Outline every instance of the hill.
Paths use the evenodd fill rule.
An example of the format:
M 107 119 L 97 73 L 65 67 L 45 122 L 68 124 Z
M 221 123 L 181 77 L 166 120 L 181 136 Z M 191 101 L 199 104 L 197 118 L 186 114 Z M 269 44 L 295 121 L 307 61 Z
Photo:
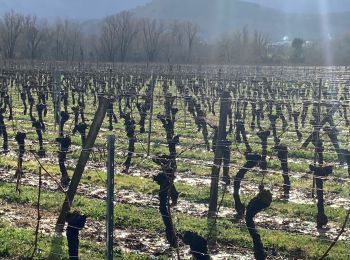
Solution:
M 34 14 L 41 18 L 46 18 L 53 21 L 57 17 L 74 19 L 80 21 L 94 19 L 100 19 L 107 15 L 113 14 L 136 7 L 137 6 L 150 2 L 150 0 L 132 0 L 128 1 L 124 0 L 98 0 L 100 1 L 92 0 L 0 0 L 0 15 L 1 15 L 12 10 L 25 14 Z
M 315 14 L 287 13 L 279 10 L 253 3 L 240 0 L 155 0 L 143 6 L 133 9 L 133 12 L 140 17 L 150 17 L 165 20 L 189 20 L 198 24 L 202 29 L 202 33 L 205 38 L 210 40 L 226 32 L 236 30 L 246 26 L 251 30 L 258 30 L 269 34 L 272 40 L 281 40 L 284 36 L 295 37 L 301 37 L 308 40 L 319 39 L 323 37 L 335 36 L 347 32 L 350 27 L 350 12 L 319 14 Z M 328 27 L 323 27 L 326 21 L 328 21 Z
M 274 8 L 285 12 L 292 13 L 309 13 L 313 14 L 322 13 L 328 13 L 350 11 L 350 0 L 244 0 L 246 1 L 260 4 L 260 5 Z

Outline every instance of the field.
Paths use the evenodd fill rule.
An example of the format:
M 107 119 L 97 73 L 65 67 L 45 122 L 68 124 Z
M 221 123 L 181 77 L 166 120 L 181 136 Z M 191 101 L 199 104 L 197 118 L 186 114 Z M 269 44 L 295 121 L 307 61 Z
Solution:
M 264 201 L 253 216 L 256 227 L 248 226 L 252 230 L 259 233 L 268 259 L 320 259 L 332 243 L 336 242 L 325 259 L 349 259 L 350 231 L 348 221 L 350 203 L 349 168 L 349 89 L 350 71 L 343 67 L 208 67 L 186 66 L 170 68 L 165 65 L 147 67 L 130 65 L 107 68 L 85 68 L 84 72 L 60 67 L 54 69 L 2 68 L 0 72 L 1 96 L 1 135 L 5 126 L 8 137 L 8 150 L 0 155 L 0 258 L 69 259 L 66 236 L 55 233 L 55 225 L 69 185 L 64 175 L 65 168 L 71 179 L 83 147 L 79 130 L 73 135 L 72 130 L 85 122 L 87 136 L 100 100 L 108 100 L 113 105 L 114 119 L 110 104 L 96 139 L 70 211 L 78 211 L 87 217 L 85 226 L 80 232 L 79 255 L 81 259 L 104 259 L 106 246 L 106 226 L 107 136 L 113 133 L 116 137 L 115 160 L 114 257 L 127 259 L 172 258 L 189 259 L 198 249 L 190 249 L 183 236 L 190 230 L 209 242 L 209 252 L 197 255 L 202 260 L 209 255 L 216 259 L 253 259 L 259 252 L 253 249 L 253 241 L 247 227 L 247 213 L 252 214 L 249 202 L 264 192 L 272 194 L 272 201 Z M 55 122 L 55 111 L 66 111 L 69 118 L 64 123 L 63 132 Z M 218 181 L 217 212 L 207 212 L 213 202 L 213 189 Z M 36 105 L 46 103 L 47 113 L 40 122 Z M 72 144 L 66 148 L 55 139 L 70 136 Z M 24 150 L 16 139 L 17 132 L 26 133 Z M 40 155 L 38 132 L 42 133 L 45 156 Z M 229 169 L 229 176 L 217 175 L 217 168 Z M 144 132 L 140 134 L 140 121 L 144 120 Z M 168 239 L 164 229 L 171 222 Z M 63 122 L 64 113 L 58 113 L 56 117 Z M 37 248 L 34 241 L 38 223 Z M 23 96 L 28 108 L 24 114 Z M 125 161 L 129 153 L 131 161 L 130 166 Z M 43 182 L 39 185 L 39 166 Z M 9 120 L 10 110 L 12 106 L 13 120 Z M 30 101 L 33 105 L 32 117 L 30 113 Z M 37 220 L 38 208 L 42 217 Z M 179 194 L 173 194 L 174 186 Z M 304 143 L 311 136 L 309 144 Z

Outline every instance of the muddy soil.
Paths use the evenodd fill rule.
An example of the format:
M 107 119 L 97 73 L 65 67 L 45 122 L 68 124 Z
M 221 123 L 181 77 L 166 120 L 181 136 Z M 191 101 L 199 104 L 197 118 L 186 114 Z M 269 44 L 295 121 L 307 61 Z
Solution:
M 176 254 L 175 250 L 169 247 L 164 237 L 160 234 L 147 232 L 146 230 L 121 228 L 116 227 L 114 231 L 114 244 L 122 250 L 126 252 L 140 253 L 148 256 L 154 258 L 165 255 L 174 258 Z M 32 230 L 34 231 L 37 223 L 36 219 L 37 213 L 37 209 L 32 207 L 20 205 L 12 205 L 4 202 L 0 202 L 0 214 L 1 220 L 11 223 L 11 225 L 21 228 Z M 105 243 L 105 223 L 103 222 L 95 221 L 88 218 L 85 226 L 80 233 L 81 239 L 93 241 L 102 245 Z M 226 259 L 228 256 L 231 259 L 253 259 L 253 253 L 240 248 L 219 245 L 211 255 L 215 259 Z M 40 212 L 41 216 L 39 232 L 44 235 L 53 236 L 54 232 L 53 232 L 57 216 L 47 211 L 41 209 Z M 189 248 L 181 243 L 179 250 L 181 259 L 190 259 L 191 257 Z M 61 234 L 65 237 L 65 231 Z
M 264 213 L 260 213 L 256 218 L 257 227 L 260 227 L 268 229 L 287 231 L 291 233 L 302 234 L 309 234 L 316 237 L 327 240 L 331 240 L 335 238 L 340 229 L 338 224 L 330 222 L 325 229 L 317 229 L 315 223 L 295 218 L 289 218 L 285 216 L 270 216 Z M 115 203 L 134 205 L 140 207 L 144 207 L 158 209 L 158 205 L 159 203 L 157 194 L 152 195 L 126 190 L 117 190 L 115 197 Z M 180 213 L 192 216 L 206 218 L 208 211 L 208 205 L 203 203 L 194 203 L 179 198 L 178 205 L 173 208 L 174 212 Z M 80 184 L 78 188 L 78 194 L 83 195 L 87 197 L 101 200 L 105 200 L 107 195 L 105 188 L 93 186 L 92 185 Z M 243 220 L 239 221 L 233 220 L 236 213 L 233 208 L 221 207 L 218 216 L 220 218 L 225 218 L 232 219 L 233 222 L 245 227 Z M 42 182 L 42 189 L 50 191 L 58 191 L 58 185 L 48 176 L 44 174 Z M 36 187 L 38 182 L 38 175 L 34 173 L 26 173 L 22 180 L 22 184 Z M 0 169 L 1 174 L 0 181 L 11 182 L 15 183 L 14 175 L 14 171 L 5 171 L 4 169 Z M 350 231 L 348 228 L 340 238 L 344 240 L 350 240 Z M 229 192 L 226 196 L 230 196 Z

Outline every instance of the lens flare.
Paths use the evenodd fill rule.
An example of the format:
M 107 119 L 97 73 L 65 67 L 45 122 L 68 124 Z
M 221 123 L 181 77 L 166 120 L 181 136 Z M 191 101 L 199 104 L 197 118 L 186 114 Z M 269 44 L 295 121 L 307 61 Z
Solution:
M 333 63 L 333 55 L 331 49 L 332 32 L 330 31 L 329 22 L 328 5 L 328 0 L 319 0 L 318 6 L 320 15 L 320 23 L 321 29 L 322 41 L 325 57 L 325 61 L 326 65 L 332 65 Z

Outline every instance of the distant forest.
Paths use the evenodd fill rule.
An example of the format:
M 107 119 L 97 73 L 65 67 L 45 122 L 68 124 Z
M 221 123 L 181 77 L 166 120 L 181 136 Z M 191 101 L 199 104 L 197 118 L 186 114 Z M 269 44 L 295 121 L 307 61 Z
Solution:
M 165 21 L 160 19 L 140 18 L 127 11 L 104 18 L 97 27 L 90 31 L 80 23 L 65 19 L 50 23 L 35 16 L 19 14 L 12 11 L 3 15 L 0 20 L 0 57 L 4 59 L 49 60 L 72 62 L 82 62 L 86 61 L 101 62 L 147 62 L 180 63 L 250 64 L 290 64 L 313 65 L 350 65 L 350 33 L 334 38 L 321 41 L 307 41 L 301 37 L 278 42 L 271 40 L 269 34 L 244 26 L 223 34 L 214 40 L 207 41 L 201 34 L 202 28 L 197 24 L 191 21 L 179 20 Z

